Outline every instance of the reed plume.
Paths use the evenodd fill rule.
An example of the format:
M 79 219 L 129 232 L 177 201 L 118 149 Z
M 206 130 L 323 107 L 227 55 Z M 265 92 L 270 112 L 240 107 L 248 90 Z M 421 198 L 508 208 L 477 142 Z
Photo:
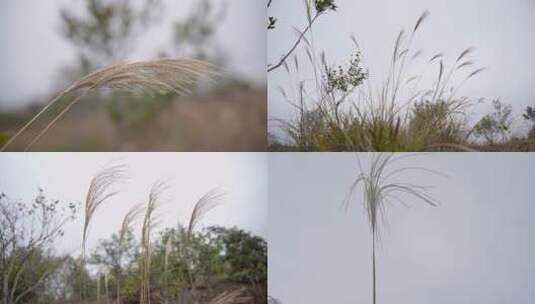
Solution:
M 394 162 L 406 156 L 395 158 L 393 153 L 379 153 L 372 158 L 369 169 L 363 170 L 359 159 L 358 162 L 360 173 L 352 184 L 344 202 L 347 209 L 352 196 L 360 185 L 364 206 L 372 234 L 372 258 L 373 290 L 373 303 L 376 304 L 376 298 L 375 243 L 378 236 L 379 220 L 385 221 L 386 203 L 397 202 L 406 205 L 399 195 L 408 195 L 431 206 L 436 206 L 440 203 L 432 197 L 427 191 L 428 187 L 407 183 L 392 181 L 392 178 L 398 174 L 408 171 L 420 171 L 441 174 L 438 172 L 420 167 L 406 167 L 389 171 L 389 165 Z
M 126 233 L 130 230 L 132 225 L 140 216 L 143 213 L 144 209 L 142 204 L 137 204 L 130 208 L 124 217 L 121 226 L 119 233 L 119 241 L 120 245 L 123 245 L 126 235 Z
M 148 202 L 145 211 L 145 215 L 143 221 L 141 241 L 141 247 L 142 251 L 140 268 L 141 274 L 140 304 L 150 304 L 150 279 L 151 257 L 152 252 L 151 247 L 151 233 L 156 224 L 156 216 L 155 212 L 161 204 L 161 197 L 164 191 L 168 189 L 168 185 L 164 181 L 158 180 L 153 185 L 150 191 Z
M 124 217 L 121 226 L 119 233 L 119 262 L 122 258 L 123 254 L 123 248 L 127 232 L 130 231 L 131 227 L 136 220 L 142 215 L 144 209 L 142 204 L 137 204 L 130 208 Z M 117 304 L 121 303 L 120 289 L 122 276 L 121 270 L 117 273 L 116 284 Z
M 206 77 L 212 80 L 218 73 L 216 67 L 209 63 L 203 61 L 191 59 L 158 59 L 152 60 L 128 63 L 117 63 L 96 71 L 78 80 L 66 89 L 55 96 L 27 123 L 4 144 L 0 151 L 5 151 L 12 142 L 53 105 L 68 94 L 81 91 L 82 92 L 65 106 L 61 112 L 38 133 L 26 147 L 25 151 L 29 150 L 73 105 L 80 101 L 82 97 L 93 91 L 101 89 L 108 89 L 128 91 L 140 91 L 152 93 L 161 93 L 174 92 L 180 95 L 190 94 L 193 87 L 200 77 Z
M 86 247 L 91 221 L 99 207 L 118 193 L 117 191 L 110 191 L 110 188 L 116 183 L 125 181 L 127 178 L 125 165 L 112 165 L 103 169 L 92 178 L 85 202 L 85 213 L 82 240 L 82 247 L 81 268 L 85 268 L 85 261 Z M 84 285 L 82 271 L 81 274 L 81 283 L 80 298 L 83 299 L 83 295 Z
M 190 236 L 198 223 L 208 212 L 221 204 L 224 197 L 225 193 L 219 189 L 212 189 L 202 196 L 195 205 L 191 215 L 187 230 L 187 235 Z
M 202 218 L 210 211 L 221 204 L 225 194 L 221 189 L 215 188 L 205 193 L 196 203 L 190 216 L 189 222 L 187 227 L 181 227 L 185 233 L 184 235 L 185 239 L 185 244 L 191 244 L 195 228 Z M 195 286 L 196 280 L 192 273 L 191 258 L 187 250 L 183 250 L 183 247 L 179 257 L 186 262 L 186 267 L 188 276 L 189 284 L 191 287 L 193 297 L 196 297 L 195 291 L 196 287 Z

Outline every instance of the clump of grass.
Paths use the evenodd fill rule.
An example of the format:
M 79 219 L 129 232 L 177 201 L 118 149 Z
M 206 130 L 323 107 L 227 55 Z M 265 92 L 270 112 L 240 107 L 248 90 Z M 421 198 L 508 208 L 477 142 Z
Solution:
M 71 93 L 79 92 L 81 93 L 68 103 L 26 146 L 25 151 L 29 150 L 65 113 L 85 96 L 93 91 L 101 89 L 107 89 L 131 91 L 141 91 L 151 93 L 161 93 L 174 92 L 180 95 L 189 94 L 197 81 L 201 77 L 212 78 L 218 74 L 216 68 L 212 64 L 202 61 L 191 59 L 159 59 L 129 63 L 122 63 L 114 64 L 92 73 L 80 79 L 49 101 L 42 110 L 38 113 L 5 143 L 0 151 L 5 151 L 11 143 L 54 104 Z
M 484 68 L 470 69 L 475 64 L 469 58 L 475 49 L 471 48 L 464 49 L 448 68 L 444 62 L 444 55 L 440 53 L 434 55 L 427 61 L 427 65 L 437 70 L 432 85 L 420 89 L 419 84 L 424 75 L 409 75 L 409 67 L 423 56 L 423 50 L 413 50 L 412 45 L 416 35 L 429 15 L 429 11 L 424 11 L 409 32 L 401 30 L 396 37 L 390 63 L 390 69 L 380 88 L 375 88 L 366 80 L 369 72 L 361 66 L 360 51 L 356 38 L 352 37 L 356 50 L 347 67 L 332 68 L 327 62 L 325 53 L 321 54 L 319 64 L 316 59 L 313 43 L 305 43 L 306 52 L 315 75 L 315 86 L 312 93 L 305 90 L 305 81 L 299 81 L 291 87 L 291 95 L 281 88 L 281 92 L 284 98 L 296 111 L 295 117 L 287 120 L 279 120 L 291 146 L 302 151 L 413 151 L 426 150 L 432 147 L 439 150 L 446 150 L 459 147 L 464 150 L 466 141 L 471 132 L 467 126 L 466 111 L 475 101 L 457 94 L 465 82 L 482 72 Z M 289 64 L 284 65 L 291 83 L 295 81 L 294 74 L 300 73 L 296 57 L 292 68 Z
M 364 206 L 372 234 L 372 258 L 373 290 L 373 303 L 376 304 L 376 275 L 375 266 L 376 262 L 375 251 L 375 244 L 379 234 L 379 230 L 380 223 L 385 221 L 386 215 L 387 204 L 399 203 L 406 205 L 405 201 L 400 196 L 407 195 L 415 199 L 423 202 L 431 206 L 436 206 L 440 203 L 430 195 L 428 191 L 428 187 L 405 182 L 399 182 L 394 179 L 396 175 L 409 171 L 416 171 L 439 174 L 438 172 L 421 167 L 406 167 L 390 170 L 389 165 L 407 156 L 402 156 L 395 158 L 393 153 L 381 153 L 375 155 L 372 159 L 368 169 L 363 169 L 359 159 L 358 164 L 360 171 L 356 178 L 351 185 L 344 203 L 347 208 L 353 195 L 357 192 L 362 193 Z

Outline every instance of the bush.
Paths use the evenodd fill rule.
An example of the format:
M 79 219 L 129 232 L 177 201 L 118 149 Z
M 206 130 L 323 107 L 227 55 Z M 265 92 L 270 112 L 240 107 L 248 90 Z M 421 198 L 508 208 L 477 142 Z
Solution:
M 510 127 L 512 123 L 511 115 L 512 109 L 510 105 L 506 105 L 501 103 L 498 99 L 493 101 L 493 105 L 494 111 L 486 115 L 475 125 L 474 130 L 474 134 L 479 137 L 483 137 L 489 144 L 493 145 L 499 140 L 503 142 L 505 141 L 507 136 L 510 132 Z

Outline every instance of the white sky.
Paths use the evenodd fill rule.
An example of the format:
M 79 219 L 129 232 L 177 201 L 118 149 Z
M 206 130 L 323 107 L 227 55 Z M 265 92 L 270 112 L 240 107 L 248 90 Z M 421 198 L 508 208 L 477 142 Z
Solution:
M 476 63 L 475 67 L 486 67 L 488 70 L 469 81 L 459 93 L 476 98 L 483 97 L 487 99 L 501 98 L 503 102 L 512 104 L 517 118 L 526 105 L 533 105 L 535 98 L 535 88 L 532 81 L 535 77 L 535 62 L 533 55 L 535 51 L 535 2 L 531 0 L 412 0 L 408 1 L 388 0 L 367 1 L 363 0 L 337 0 L 338 11 L 320 17 L 314 27 L 314 44 L 317 52 L 325 51 L 328 62 L 334 65 L 345 64 L 354 50 L 350 35 L 355 34 L 363 54 L 363 64 L 370 69 L 370 79 L 375 87 L 381 83 L 388 71 L 395 39 L 401 29 L 410 30 L 422 12 L 427 9 L 431 13 L 420 29 L 414 41 L 413 50 L 423 49 L 422 63 L 416 63 L 410 73 L 436 76 L 437 68 L 426 63 L 435 53 L 444 52 L 446 65 L 467 47 L 475 47 L 473 58 Z M 288 50 L 297 37 L 294 28 L 302 30 L 307 24 L 302 0 L 275 0 L 268 14 L 278 18 L 276 29 L 268 32 L 268 63 L 274 63 Z M 290 82 L 284 67 L 268 74 L 269 118 L 286 118 L 290 108 L 280 95 L 279 87 L 283 87 L 291 95 Z M 296 53 L 300 59 L 301 80 L 305 80 L 310 92 L 313 78 L 304 49 L 300 47 Z M 475 106 L 474 110 L 477 118 L 491 109 L 490 103 Z M 270 132 L 277 123 L 272 122 Z
M 130 182 L 117 188 L 121 192 L 100 208 L 92 223 L 88 244 L 91 249 L 100 238 L 106 238 L 118 230 L 123 217 L 129 208 L 137 203 L 146 203 L 148 194 L 153 183 L 160 178 L 165 180 L 172 186 L 164 196 L 166 203 L 161 209 L 162 219 L 162 227 L 176 227 L 177 220 L 186 225 L 195 202 L 206 192 L 218 186 L 228 192 L 224 204 L 207 214 L 200 226 L 219 225 L 231 227 L 236 226 L 263 237 L 267 237 L 267 163 L 266 154 L 260 153 L 1 153 L 0 158 L 0 190 L 12 198 L 19 198 L 29 203 L 35 197 L 38 187 L 43 188 L 47 197 L 65 202 L 83 202 L 91 179 L 98 170 L 110 163 L 123 163 L 129 166 Z M 76 252 L 80 248 L 83 212 L 80 212 L 76 221 L 66 227 L 67 232 L 62 242 L 56 245 L 59 251 Z
M 61 26 L 59 10 L 65 4 L 70 5 L 73 1 L 61 0 L 36 1 L 32 0 L 2 0 L 0 6 L 0 107 L 12 107 L 19 106 L 33 99 L 40 101 L 43 95 L 49 94 L 59 84 L 60 68 L 72 63 L 75 58 L 74 48 L 61 36 Z M 266 52 L 265 24 L 266 14 L 264 1 L 236 0 L 213 0 L 217 4 L 228 4 L 226 21 L 219 25 L 216 39 L 227 59 L 225 66 L 230 74 L 264 88 L 266 81 L 265 64 Z M 178 1 L 164 0 L 165 10 L 159 24 L 152 28 L 143 36 L 127 59 L 131 60 L 153 58 L 163 48 L 170 47 L 173 21 L 188 14 L 195 0 L 182 0 Z
M 442 203 L 438 208 L 408 199 L 409 209 L 399 205 L 387 206 L 388 225 L 383 229 L 377 249 L 377 303 L 420 304 L 435 303 L 439 304 L 504 303 L 529 304 L 535 297 L 535 241 L 533 237 L 535 206 L 535 154 L 523 153 L 436 153 L 400 161 L 391 168 L 419 166 L 448 174 L 448 178 L 414 171 L 398 176 L 404 182 L 435 187 L 430 192 Z M 363 209 L 360 192 L 354 199 L 348 212 L 344 214 L 341 204 L 358 172 L 355 155 L 351 153 L 278 153 L 269 155 L 269 279 L 268 284 L 269 294 L 281 300 L 283 304 L 372 303 L 371 233 Z M 361 159 L 365 165 L 369 157 L 361 153 Z

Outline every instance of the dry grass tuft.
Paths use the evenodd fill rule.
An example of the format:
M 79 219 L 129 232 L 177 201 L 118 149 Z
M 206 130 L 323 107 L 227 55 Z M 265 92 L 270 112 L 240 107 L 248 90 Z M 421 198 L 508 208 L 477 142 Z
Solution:
M 140 217 L 144 210 L 143 205 L 141 204 L 136 204 L 130 209 L 128 211 L 124 217 L 121 226 L 119 233 L 119 241 L 121 245 L 123 244 L 126 234 L 131 228 L 133 223 Z
M 115 191 L 110 191 L 110 189 L 114 184 L 125 181 L 127 178 L 125 165 L 113 165 L 103 169 L 92 178 L 85 202 L 85 213 L 82 240 L 82 249 L 81 266 L 84 267 L 85 263 L 86 245 L 88 237 L 91 221 L 95 214 L 95 213 L 100 206 L 118 193 Z M 81 275 L 81 284 L 82 288 L 80 292 L 80 295 L 83 300 L 84 285 L 83 278 Z
M 141 272 L 141 279 L 140 304 L 150 304 L 150 281 L 151 259 L 152 252 L 151 247 L 151 233 L 157 224 L 155 212 L 161 204 L 161 199 L 163 192 L 169 188 L 168 184 L 161 180 L 157 180 L 153 185 L 150 191 L 148 203 L 145 209 L 145 214 L 142 227 L 141 248 L 142 249 L 140 270 Z
M 126 170 L 126 165 L 112 165 L 100 171 L 92 178 L 85 202 L 85 215 L 82 239 L 82 254 L 85 255 L 85 248 L 91 221 L 96 211 L 100 206 L 118 193 L 118 192 L 109 190 L 116 183 L 125 181 L 127 179 Z
M 190 236 L 198 223 L 204 216 L 208 212 L 221 204 L 224 197 L 225 193 L 219 189 L 214 189 L 209 191 L 201 197 L 195 205 L 191 215 L 187 231 L 187 235 Z
M 128 91 L 143 90 L 147 90 L 159 93 L 164 93 L 173 91 L 180 95 L 185 94 L 190 94 L 192 87 L 200 77 L 205 76 L 212 77 L 217 75 L 216 68 L 212 65 L 206 62 L 192 59 L 159 59 L 153 60 L 129 63 L 121 63 L 115 64 L 92 73 L 77 81 L 63 93 L 66 94 L 76 90 L 85 88 L 90 90 L 94 89 L 105 88 L 124 90 Z
M 161 93 L 174 92 L 180 95 L 189 94 L 199 78 L 204 77 L 211 79 L 218 75 L 217 68 L 212 64 L 202 61 L 191 59 L 159 59 L 129 63 L 122 63 L 114 64 L 92 73 L 78 80 L 47 103 L 43 109 L 37 114 L 4 144 L 0 151 L 5 151 L 12 142 L 56 102 L 72 92 L 84 91 L 67 104 L 58 115 L 41 130 L 26 147 L 25 150 L 29 150 L 65 113 L 85 95 L 95 90 L 102 89 L 113 89 L 129 91 L 140 91 L 154 93 Z
M 245 289 L 237 289 L 233 291 L 226 291 L 222 293 L 210 301 L 209 304 L 236 304 L 247 303 L 250 299 L 249 297 L 245 297 L 241 296 L 243 294 L 244 290 Z
M 418 19 L 414 27 L 413 32 L 416 32 L 422 23 L 430 14 L 431 13 L 427 10 L 426 9 Z

